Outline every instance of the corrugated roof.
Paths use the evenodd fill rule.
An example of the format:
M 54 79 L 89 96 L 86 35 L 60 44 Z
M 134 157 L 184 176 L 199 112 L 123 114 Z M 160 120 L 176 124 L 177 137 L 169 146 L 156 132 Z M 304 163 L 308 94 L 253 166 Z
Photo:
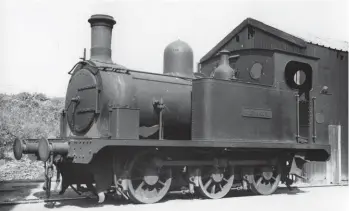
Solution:
M 331 38 L 327 38 L 321 37 L 308 33 L 308 34 L 300 36 L 299 37 L 309 43 L 325 47 L 331 49 L 343 51 L 348 52 L 349 48 L 349 42 L 345 41 L 338 40 Z
M 306 43 L 310 43 L 326 47 L 327 48 L 339 50 L 348 52 L 348 46 L 349 48 L 348 42 L 344 41 L 340 41 L 328 38 L 322 38 L 309 34 L 309 33 L 302 36 L 296 36 L 292 35 L 273 27 L 251 18 L 247 18 L 240 24 L 220 42 L 205 55 L 201 58 L 200 62 L 203 62 L 215 55 L 219 49 L 227 43 L 237 34 L 248 25 L 252 26 L 261 30 L 269 34 L 271 34 L 302 48 L 306 48 Z

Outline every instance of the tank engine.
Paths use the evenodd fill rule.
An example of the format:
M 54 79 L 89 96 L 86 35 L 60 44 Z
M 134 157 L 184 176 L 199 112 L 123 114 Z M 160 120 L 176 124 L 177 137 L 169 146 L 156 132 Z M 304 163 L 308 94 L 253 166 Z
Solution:
M 63 179 L 61 195 L 68 186 L 84 184 L 99 196 L 99 202 L 104 202 L 105 193 L 110 191 L 138 203 L 154 203 L 160 200 L 170 191 L 181 190 L 192 194 L 196 192 L 207 198 L 222 198 L 235 186 L 251 190 L 257 194 L 272 194 L 281 182 L 291 185 L 292 181 L 290 175 L 302 176 L 302 165 L 307 161 L 326 161 L 329 157 L 330 146 L 316 143 L 316 126 L 313 121 L 312 113 L 315 108 L 315 99 L 311 98 L 312 70 L 318 67 L 316 58 L 306 57 L 277 50 L 248 49 L 237 52 L 221 51 L 219 66 L 209 75 L 202 73 L 193 73 L 193 51 L 185 42 L 179 40 L 170 44 L 164 51 L 164 74 L 159 74 L 136 71 L 114 63 L 111 58 L 111 41 L 113 25 L 117 22 L 109 15 L 94 15 L 88 20 L 92 29 L 90 59 L 78 62 L 69 73 L 71 77 L 67 90 L 64 109 L 61 114 L 60 138 L 32 140 L 16 140 L 13 147 L 15 158 L 20 160 L 23 154 L 36 154 L 40 160 L 45 161 L 46 190 L 49 197 L 53 164 Z M 307 109 L 309 127 L 301 134 L 299 110 Z M 294 76 L 298 70 L 304 70 L 306 78 L 302 85 L 294 82 Z M 253 62 L 250 72 L 243 71 Z M 250 74 L 253 80 L 247 80 L 245 74 Z M 260 61 L 267 64 L 262 68 Z M 303 101 L 307 102 L 306 107 L 302 106 Z M 255 81 L 266 82 L 261 85 Z M 235 67 L 230 66 L 231 61 Z

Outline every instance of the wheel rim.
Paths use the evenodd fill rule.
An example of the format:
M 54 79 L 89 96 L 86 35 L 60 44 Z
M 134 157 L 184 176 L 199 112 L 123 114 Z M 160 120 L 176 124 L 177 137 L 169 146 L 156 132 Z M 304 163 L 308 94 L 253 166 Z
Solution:
M 200 170 L 199 183 L 199 191 L 202 196 L 206 198 L 217 199 L 226 196 L 232 187 L 234 178 L 234 173 L 233 168 L 224 169 L 224 168 L 205 167 Z
M 261 195 L 268 195 L 274 193 L 278 187 L 281 177 L 281 170 L 279 166 L 271 166 L 267 167 L 259 168 L 255 169 L 253 177 L 251 184 L 251 190 L 255 193 Z
M 133 159 L 129 166 L 129 179 L 127 180 L 128 190 L 128 194 L 132 200 L 136 203 L 155 203 L 161 200 L 167 193 L 171 185 L 172 179 L 172 172 L 170 168 L 166 167 L 159 167 L 155 165 L 155 159 L 154 154 L 149 154 L 145 155 L 140 155 Z

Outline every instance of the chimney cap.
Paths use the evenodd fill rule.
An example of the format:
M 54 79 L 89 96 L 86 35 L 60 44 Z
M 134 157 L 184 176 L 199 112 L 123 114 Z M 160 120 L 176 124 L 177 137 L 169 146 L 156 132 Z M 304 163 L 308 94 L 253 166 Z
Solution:
M 116 24 L 116 22 L 112 16 L 103 14 L 94 14 L 96 15 L 92 15 L 88 21 L 91 25 L 91 26 L 100 25 L 106 25 L 112 27 L 113 27 L 114 24 Z

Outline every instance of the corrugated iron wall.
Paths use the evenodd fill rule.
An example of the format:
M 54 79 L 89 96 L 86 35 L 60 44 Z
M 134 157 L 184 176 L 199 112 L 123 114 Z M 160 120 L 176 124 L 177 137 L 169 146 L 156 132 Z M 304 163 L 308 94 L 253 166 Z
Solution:
M 341 170 L 342 180 L 348 181 L 348 103 L 348 53 L 335 50 L 313 44 L 308 44 L 307 47 L 306 54 L 320 58 L 319 62 L 317 83 L 315 84 L 314 91 L 318 92 L 324 86 L 328 86 L 330 95 L 326 96 L 324 95 L 320 95 L 317 100 L 318 110 L 323 111 L 325 116 L 325 120 L 324 124 L 318 126 L 318 133 L 317 135 L 320 142 L 327 143 L 329 135 L 326 129 L 329 125 L 341 125 Z M 322 168 L 317 171 L 322 172 Z
M 327 166 L 325 162 L 310 162 L 312 163 L 307 163 L 304 165 L 303 174 L 304 177 L 308 179 L 306 180 L 302 180 L 303 183 L 309 183 L 313 185 L 321 185 L 328 184 L 327 177 L 326 178 L 327 172 Z

